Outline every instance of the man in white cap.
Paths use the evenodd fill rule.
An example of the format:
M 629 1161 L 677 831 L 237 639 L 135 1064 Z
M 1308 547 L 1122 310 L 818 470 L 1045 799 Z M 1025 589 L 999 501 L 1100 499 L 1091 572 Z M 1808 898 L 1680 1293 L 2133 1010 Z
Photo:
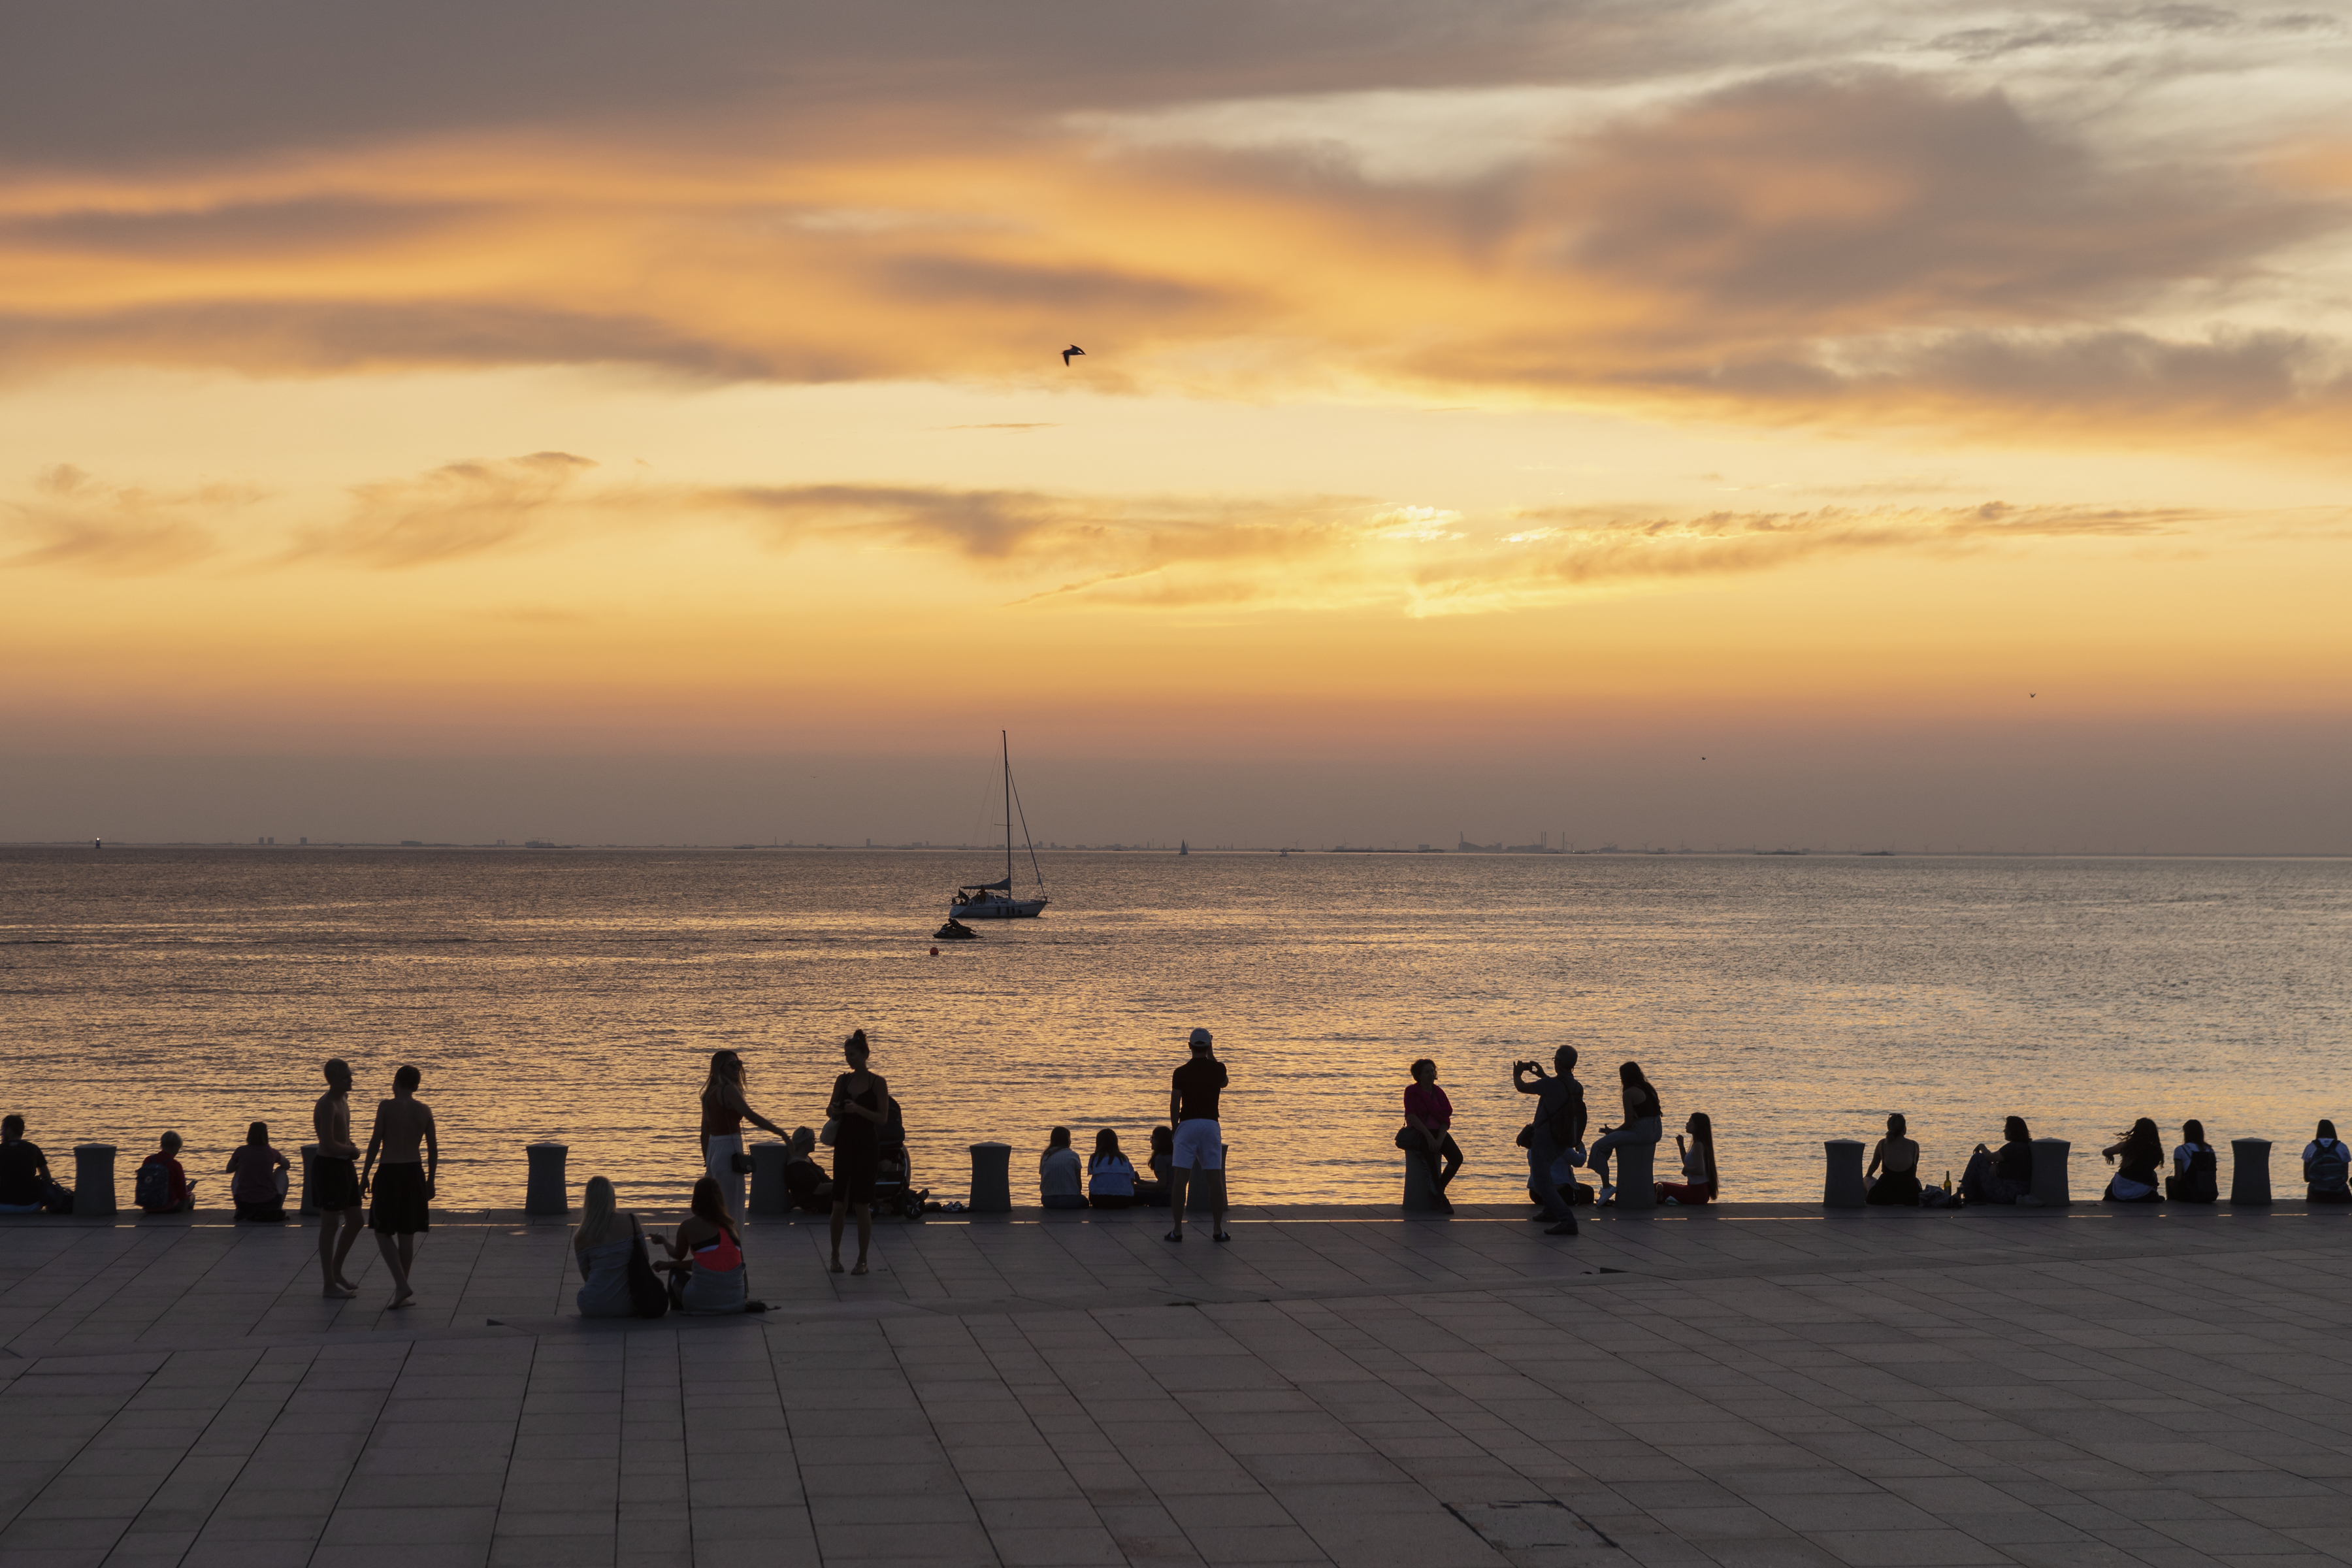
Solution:
M 1222 1176 L 1223 1149 L 1220 1120 L 1220 1093 L 1228 1082 L 1227 1068 L 1213 1056 L 1213 1037 L 1208 1030 L 1195 1026 L 1190 1033 L 1191 1058 L 1172 1072 L 1170 1118 L 1174 1130 L 1171 1165 L 1171 1229 L 1165 1239 L 1181 1243 L 1188 1179 L 1192 1172 L 1217 1173 L 1220 1178 L 1211 1184 L 1213 1240 L 1223 1244 L 1230 1239 L 1223 1226 L 1226 1200 Z

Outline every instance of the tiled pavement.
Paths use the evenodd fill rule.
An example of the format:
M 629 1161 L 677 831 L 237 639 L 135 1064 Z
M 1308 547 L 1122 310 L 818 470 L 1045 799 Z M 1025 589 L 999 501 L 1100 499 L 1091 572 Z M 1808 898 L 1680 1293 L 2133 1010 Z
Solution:
M 750 1246 L 765 1318 L 590 1324 L 570 1314 L 563 1228 L 499 1215 L 445 1216 L 421 1247 L 418 1307 L 386 1314 L 368 1240 L 359 1302 L 318 1298 L 310 1231 L 171 1221 L 0 1221 L 0 1564 L 782 1564 L 1335 1563 L 1349 1568 L 1601 1564 L 2265 1563 L 2352 1561 L 2352 1216 L 2299 1210 L 2168 1214 L 2086 1206 L 2039 1214 L 1840 1213 L 1766 1205 L 1594 1221 L 1571 1243 L 1501 1215 L 1402 1222 L 1372 1210 L 1237 1210 L 1232 1247 L 1160 1242 L 1161 1215 L 881 1226 L 876 1276 L 856 1280 L 821 1270 L 822 1226 L 761 1226 Z

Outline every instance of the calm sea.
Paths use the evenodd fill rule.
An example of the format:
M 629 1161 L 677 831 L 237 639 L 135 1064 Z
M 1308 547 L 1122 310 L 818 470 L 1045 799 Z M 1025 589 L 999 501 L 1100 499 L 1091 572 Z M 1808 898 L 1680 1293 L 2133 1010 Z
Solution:
M 458 1207 L 519 1205 L 527 1142 L 568 1142 L 574 1182 L 604 1172 L 638 1201 L 676 1199 L 696 1175 L 696 1096 L 713 1047 L 746 1054 L 752 1104 L 782 1125 L 819 1124 L 844 1035 L 863 1026 L 906 1112 L 920 1184 L 961 1196 L 973 1141 L 1010 1142 L 1019 1184 L 1055 1122 L 1142 1147 L 1191 1026 L 1211 1027 L 1234 1077 L 1225 1111 L 1236 1201 L 1394 1201 L 1401 1161 L 1391 1142 L 1411 1059 L 1437 1058 L 1470 1162 L 1459 1194 L 1504 1201 L 1523 1187 L 1509 1062 L 1578 1045 L 1597 1107 L 1613 1107 L 1614 1064 L 1639 1058 L 1660 1088 L 1671 1127 L 1703 1109 L 1717 1125 L 1727 1198 L 1818 1199 L 1824 1138 L 1874 1137 L 1887 1110 L 1906 1111 L 1937 1177 L 2013 1112 L 2076 1144 L 2077 1196 L 2096 1194 L 2097 1149 L 2140 1114 L 2300 1147 L 2321 1115 L 2352 1125 L 2351 863 L 2299 861 L 1056 854 L 1044 859 L 1053 911 L 930 954 L 947 889 L 1002 868 L 984 854 L 822 851 L 0 850 L 0 978 L 8 1040 L 0 1095 L 56 1157 L 80 1140 L 121 1146 L 121 1181 L 163 1128 L 179 1129 L 210 1181 L 255 1118 L 289 1152 L 305 1141 L 320 1059 L 341 1055 L 359 1070 L 358 1125 L 401 1062 L 416 1063 L 444 1132 L 444 1202 Z

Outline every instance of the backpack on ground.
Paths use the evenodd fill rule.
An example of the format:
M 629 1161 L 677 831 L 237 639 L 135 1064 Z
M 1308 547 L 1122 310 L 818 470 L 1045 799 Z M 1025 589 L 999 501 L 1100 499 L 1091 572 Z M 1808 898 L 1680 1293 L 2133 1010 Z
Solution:
M 151 1161 L 141 1165 L 136 1173 L 133 1194 L 135 1204 L 143 1210 L 158 1212 L 170 1208 L 172 1203 L 169 1165 L 162 1161 Z
M 2314 1191 L 2339 1194 L 2347 1191 L 2347 1152 L 2345 1143 L 2333 1140 L 2317 1143 L 2317 1152 L 2310 1165 L 2309 1187 Z

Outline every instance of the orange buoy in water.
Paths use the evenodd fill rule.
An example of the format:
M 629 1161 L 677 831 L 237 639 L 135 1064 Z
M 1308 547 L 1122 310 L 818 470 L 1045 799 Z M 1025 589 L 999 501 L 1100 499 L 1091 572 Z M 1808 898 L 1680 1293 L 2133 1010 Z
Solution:
M 940 949 L 935 945 L 929 949 L 930 956 L 938 956 Z

